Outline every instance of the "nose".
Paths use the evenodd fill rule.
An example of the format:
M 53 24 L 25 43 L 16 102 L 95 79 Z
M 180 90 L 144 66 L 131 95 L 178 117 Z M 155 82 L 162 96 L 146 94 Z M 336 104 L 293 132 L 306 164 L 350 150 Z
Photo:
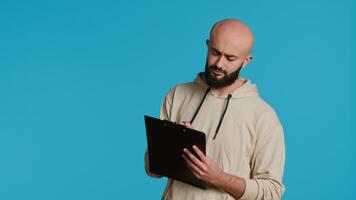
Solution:
M 219 69 L 223 69 L 224 64 L 223 61 L 224 61 L 223 58 L 224 58 L 223 55 L 220 55 L 217 60 L 215 64 L 216 64 L 216 65 Z

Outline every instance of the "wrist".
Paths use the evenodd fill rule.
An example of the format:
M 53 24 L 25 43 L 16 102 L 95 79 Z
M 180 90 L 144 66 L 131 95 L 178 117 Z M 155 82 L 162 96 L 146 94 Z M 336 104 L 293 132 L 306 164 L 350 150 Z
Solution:
M 211 182 L 210 184 L 216 188 L 220 190 L 223 190 L 224 186 L 228 179 L 228 174 L 224 173 L 226 172 L 220 171 L 219 174 L 216 179 Z

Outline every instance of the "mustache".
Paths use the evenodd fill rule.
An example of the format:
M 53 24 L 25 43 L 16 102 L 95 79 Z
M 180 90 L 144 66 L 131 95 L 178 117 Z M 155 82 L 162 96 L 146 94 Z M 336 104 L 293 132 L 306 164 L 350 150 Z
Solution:
M 215 70 L 224 74 L 225 75 L 227 75 L 227 72 L 225 70 L 221 69 L 215 65 L 211 65 L 213 66 L 209 66 L 208 69 L 210 72 Z

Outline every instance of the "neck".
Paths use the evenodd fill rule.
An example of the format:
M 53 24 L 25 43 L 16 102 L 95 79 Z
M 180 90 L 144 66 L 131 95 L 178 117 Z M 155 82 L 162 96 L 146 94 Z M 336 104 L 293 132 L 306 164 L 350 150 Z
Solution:
M 228 94 L 232 92 L 242 86 L 242 85 L 246 82 L 244 81 L 240 78 L 238 78 L 234 83 L 228 86 L 221 88 L 216 89 L 212 88 L 212 92 L 213 92 L 219 96 L 223 96 Z

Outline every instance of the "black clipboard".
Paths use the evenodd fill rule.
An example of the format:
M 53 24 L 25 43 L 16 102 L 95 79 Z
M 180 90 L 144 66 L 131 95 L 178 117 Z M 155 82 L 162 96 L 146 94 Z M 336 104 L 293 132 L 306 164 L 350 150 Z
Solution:
M 183 158 L 182 159 L 183 148 L 187 148 L 195 155 L 195 151 L 191 148 L 195 144 L 205 155 L 206 149 L 206 137 L 204 133 L 199 131 L 188 128 L 182 125 L 165 120 L 158 119 L 144 115 L 145 121 L 148 150 L 149 166 L 150 172 L 171 178 L 203 189 L 207 189 L 207 183 L 195 177 L 187 166 Z

